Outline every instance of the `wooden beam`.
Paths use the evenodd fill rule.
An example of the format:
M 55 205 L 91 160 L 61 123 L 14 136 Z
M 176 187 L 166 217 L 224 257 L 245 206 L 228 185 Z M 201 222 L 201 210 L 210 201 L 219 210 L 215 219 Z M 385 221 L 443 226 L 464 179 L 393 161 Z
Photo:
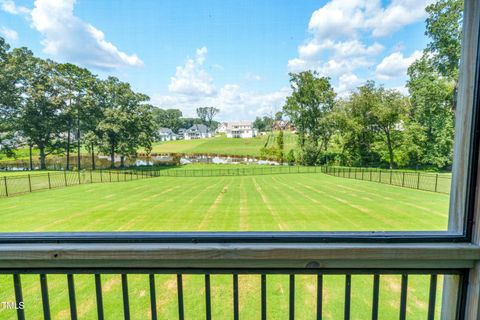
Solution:
M 169 268 L 178 267 L 203 268 L 334 268 L 471 268 L 476 260 L 480 260 L 480 247 L 468 244 L 341 244 L 198 244 L 100 244 L 8 244 L 0 245 L 0 268 L 57 267 L 130 267 Z

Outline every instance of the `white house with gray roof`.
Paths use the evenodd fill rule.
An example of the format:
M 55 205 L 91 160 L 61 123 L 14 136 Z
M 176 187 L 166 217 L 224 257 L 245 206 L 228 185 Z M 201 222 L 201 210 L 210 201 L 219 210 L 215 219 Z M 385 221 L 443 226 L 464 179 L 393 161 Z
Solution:
M 200 124 L 196 124 L 184 131 L 184 139 L 186 140 L 199 139 L 209 138 L 213 136 L 212 132 L 211 131 L 206 125 Z
M 251 121 L 236 121 L 232 122 L 228 122 L 225 133 L 228 138 L 252 138 L 256 136 L 257 135 L 257 131 L 253 126 Z

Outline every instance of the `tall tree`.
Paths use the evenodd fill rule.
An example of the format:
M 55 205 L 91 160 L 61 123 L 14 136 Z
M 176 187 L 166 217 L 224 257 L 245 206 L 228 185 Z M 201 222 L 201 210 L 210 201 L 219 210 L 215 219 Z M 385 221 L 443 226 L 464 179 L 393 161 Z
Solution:
M 439 0 L 425 8 L 428 15 L 426 22 L 426 34 L 431 40 L 426 49 L 433 61 L 434 65 L 442 76 L 457 81 L 458 77 L 458 70 L 461 52 L 462 25 L 464 4 L 464 0 Z
M 383 159 L 388 159 L 390 170 L 395 166 L 395 151 L 402 145 L 403 120 L 406 116 L 408 104 L 406 98 L 401 95 L 401 93 L 395 90 L 386 90 L 381 87 L 377 90 L 380 102 L 375 104 L 373 109 L 374 117 L 374 125 L 378 131 L 377 147 Z M 384 150 L 386 150 L 387 157 L 384 156 Z
M 22 88 L 21 102 L 18 106 L 18 116 L 16 120 L 17 129 L 21 132 L 22 136 L 30 141 L 39 148 L 40 157 L 40 169 L 46 169 L 46 158 L 47 154 L 60 151 L 64 147 L 61 139 L 63 120 L 61 116 L 62 110 L 62 101 L 60 97 L 59 86 L 57 82 L 58 77 L 56 65 L 53 61 L 47 61 L 34 57 L 32 53 L 24 48 L 12 50 L 12 63 L 20 65 L 19 74 L 21 80 L 18 85 Z
M 0 152 L 12 156 L 17 143 L 14 130 L 16 117 L 18 110 L 17 106 L 20 100 L 21 90 L 17 85 L 19 81 L 18 69 L 20 65 L 12 63 L 10 48 L 3 38 L 0 37 Z
M 115 155 L 119 153 L 121 161 L 121 165 L 123 168 L 125 158 L 134 155 L 139 147 L 143 147 L 148 150 L 151 148 L 151 144 L 155 136 L 156 125 L 154 121 L 152 107 L 143 103 L 149 100 L 146 95 L 136 93 L 132 91 L 129 84 L 121 82 L 116 78 L 110 77 L 103 82 L 103 96 L 102 100 L 104 105 L 103 119 L 98 123 L 98 131 L 102 141 L 100 149 L 111 156 L 111 168 L 115 167 Z
M 416 131 L 417 139 L 413 143 L 413 147 L 418 146 L 422 153 L 418 155 L 418 160 L 420 165 L 433 165 L 441 168 L 451 164 L 453 153 L 454 115 L 452 99 L 454 90 L 454 83 L 441 75 L 430 58 L 425 56 L 413 63 L 408 70 L 409 79 L 407 84 L 411 97 L 411 102 L 412 108 L 410 112 L 408 124 L 413 125 Z
M 71 135 L 75 130 L 75 135 L 77 151 L 77 169 L 81 169 L 81 130 L 82 124 L 88 117 L 88 108 L 89 104 L 86 103 L 86 97 L 89 92 L 93 90 L 94 77 L 88 70 L 69 63 L 57 65 L 59 78 L 58 82 L 59 82 L 61 94 L 61 99 L 63 99 L 65 106 L 64 114 L 65 124 L 65 128 L 67 132 L 66 152 L 67 156 L 67 171 L 70 167 L 70 163 Z
M 168 128 L 177 133 L 180 128 L 181 128 L 182 124 L 182 112 L 178 109 L 168 109 L 154 108 L 153 111 L 154 118 L 159 127 L 163 127 Z
M 332 133 L 330 121 L 326 121 L 326 115 L 330 113 L 333 107 L 336 95 L 330 83 L 330 79 L 326 77 L 321 77 L 315 72 L 307 71 L 296 74 L 291 72 L 290 79 L 292 94 L 287 99 L 283 111 L 297 129 L 299 140 L 299 145 L 305 157 L 303 162 L 306 164 L 315 164 L 321 150 L 325 150 Z
M 210 128 L 212 127 L 212 123 L 213 119 L 215 116 L 220 110 L 214 107 L 201 107 L 196 109 L 197 115 L 202 121 L 205 124 Z

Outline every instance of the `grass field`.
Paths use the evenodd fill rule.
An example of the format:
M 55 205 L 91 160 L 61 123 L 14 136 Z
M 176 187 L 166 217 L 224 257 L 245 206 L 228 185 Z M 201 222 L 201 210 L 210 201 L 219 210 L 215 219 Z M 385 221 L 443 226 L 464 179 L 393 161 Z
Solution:
M 448 195 L 402 188 L 375 183 L 311 173 L 252 176 L 184 178 L 164 177 L 118 183 L 90 184 L 0 199 L 0 218 L 6 223 L 0 224 L 0 231 L 239 231 L 266 230 L 271 231 L 332 230 L 447 230 Z M 288 275 L 268 276 L 268 319 L 286 319 L 288 315 Z M 242 319 L 258 319 L 260 315 L 260 280 L 258 276 L 240 276 L 240 315 Z M 344 276 L 324 276 L 324 319 L 343 319 Z M 231 276 L 212 276 L 212 310 L 214 319 L 231 319 L 232 307 Z M 352 276 L 352 319 L 368 319 L 371 306 L 372 276 Z M 426 319 L 428 295 L 428 278 L 424 276 L 409 276 L 408 319 Z M 177 318 L 176 281 L 174 275 L 156 276 L 159 318 L 172 319 Z M 397 319 L 400 293 L 400 276 L 381 276 L 380 319 Z M 297 304 L 296 319 L 314 319 L 316 281 L 315 276 L 297 276 L 296 295 Z M 186 319 L 198 319 L 205 310 L 203 277 L 190 275 L 184 281 Z M 132 319 L 146 319 L 149 315 L 148 276 L 134 275 L 129 277 Z M 49 275 L 49 284 L 53 319 L 69 319 L 66 276 Z M 121 303 L 121 280 L 119 275 L 103 276 L 104 303 L 108 314 L 107 320 L 123 318 Z M 82 319 L 93 319 L 97 316 L 93 287 L 93 275 L 76 276 L 77 297 Z M 22 276 L 27 319 L 42 319 L 40 288 L 37 276 Z M 13 289 L 11 276 L 0 276 L 0 301 L 13 301 Z M 0 317 L 8 319 L 15 317 L 14 310 L 0 310 Z
M 219 135 L 215 137 L 207 139 L 185 140 L 171 141 L 156 143 L 153 147 L 152 153 L 176 153 L 199 154 L 222 154 L 227 155 L 250 156 L 257 157 L 261 156 L 260 150 L 265 146 L 270 147 L 276 146 L 276 134 L 269 134 L 248 139 L 239 139 L 227 138 L 223 135 Z M 292 149 L 296 147 L 296 136 L 290 133 L 285 133 L 284 137 L 285 145 L 285 153 Z

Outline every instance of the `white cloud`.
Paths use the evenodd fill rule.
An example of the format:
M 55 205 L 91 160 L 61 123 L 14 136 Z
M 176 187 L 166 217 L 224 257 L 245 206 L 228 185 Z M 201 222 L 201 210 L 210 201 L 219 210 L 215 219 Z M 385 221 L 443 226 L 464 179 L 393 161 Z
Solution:
M 7 40 L 11 42 L 16 42 L 18 39 L 18 33 L 14 30 L 3 26 L 1 27 L 0 28 L 0 35 L 1 35 Z
M 349 38 L 356 37 L 360 31 L 367 31 L 376 37 L 386 36 L 400 29 L 404 26 L 418 21 L 424 18 L 426 15 L 424 8 L 435 0 L 392 0 L 386 7 L 382 7 L 381 0 L 332 0 L 321 8 L 315 11 L 312 15 L 308 27 L 310 32 L 320 39 L 335 38 L 342 37 Z
M 31 12 L 32 26 L 43 35 L 42 43 L 44 52 L 51 55 L 86 66 L 102 69 L 111 69 L 126 66 L 142 66 L 143 62 L 136 54 L 129 55 L 121 51 L 113 44 L 105 40 L 105 36 L 103 32 L 74 15 L 74 11 L 75 0 L 36 0 L 34 4 L 34 8 Z
M 350 92 L 359 86 L 364 82 L 362 79 L 358 78 L 358 76 L 352 73 L 347 73 L 340 76 L 338 85 L 335 89 L 339 96 L 346 96 Z
M 226 84 L 218 90 L 216 94 L 209 96 L 181 95 L 161 95 L 153 96 L 152 102 L 159 107 L 164 108 L 177 108 L 181 110 L 185 116 L 196 116 L 195 109 L 200 106 L 214 106 L 220 109 L 219 119 L 224 120 L 252 119 L 257 116 L 261 116 L 273 113 L 280 110 L 283 106 L 286 98 L 290 93 L 291 89 L 287 87 L 279 89 L 281 90 L 264 93 L 251 92 L 243 90 L 238 84 Z
M 24 14 L 29 14 L 31 10 L 27 8 L 22 6 L 17 6 L 13 0 L 0 0 L 0 8 L 4 11 L 11 14 L 15 15 Z
M 426 17 L 425 7 L 435 0 L 393 0 L 387 3 L 381 0 L 330 0 L 320 8 L 312 13 L 308 26 L 309 38 L 298 47 L 298 55 L 288 61 L 288 70 L 292 72 L 311 70 L 317 71 L 321 75 L 331 77 L 334 85 L 339 92 L 345 92 L 358 84 L 359 75 L 366 77 L 374 71 L 378 61 L 378 56 L 386 49 L 381 42 L 381 37 L 388 36 L 407 25 L 420 21 Z M 403 77 L 412 57 L 406 58 L 394 56 L 377 67 L 377 78 L 384 80 Z M 389 63 L 388 70 L 384 65 Z M 395 63 L 399 64 L 390 66 Z
M 252 81 L 262 81 L 263 79 L 263 77 L 257 74 L 250 72 L 248 72 L 244 74 L 244 76 L 245 80 Z
M 395 52 L 386 57 L 377 65 L 376 70 L 376 75 L 378 79 L 383 80 L 388 80 L 392 78 L 397 77 L 405 76 L 408 68 L 414 61 L 422 57 L 422 52 L 418 51 L 414 51 L 409 57 L 404 57 L 401 52 Z
M 373 28 L 372 35 L 378 37 L 386 36 L 401 29 L 402 27 L 421 20 L 426 17 L 425 8 L 428 5 L 434 2 L 434 0 L 393 0 L 389 6 L 381 10 L 367 21 L 367 25 Z
M 253 119 L 254 117 L 272 113 L 281 109 L 291 89 L 286 87 L 279 90 L 265 93 L 252 92 L 242 89 L 240 85 L 231 83 L 223 85 L 217 91 L 213 80 L 209 73 L 204 69 L 204 65 L 208 51 L 205 47 L 196 50 L 196 56 L 193 58 L 188 58 L 183 66 L 178 66 L 174 75 L 168 87 L 168 94 L 164 95 L 157 95 L 152 97 L 152 102 L 156 105 L 162 108 L 177 108 L 183 111 L 184 116 L 191 117 L 195 116 L 196 108 L 202 106 L 213 106 L 220 109 L 219 119 L 223 120 L 242 119 Z M 249 72 L 244 75 L 252 81 L 257 81 L 261 80 L 261 76 L 252 72 Z
M 215 87 L 213 83 L 213 79 L 203 67 L 208 51 L 206 47 L 203 47 L 196 50 L 196 55 L 195 59 L 189 58 L 183 66 L 177 66 L 175 76 L 171 77 L 170 83 L 168 87 L 169 92 L 178 94 L 189 95 L 199 95 L 208 96 L 215 93 Z

